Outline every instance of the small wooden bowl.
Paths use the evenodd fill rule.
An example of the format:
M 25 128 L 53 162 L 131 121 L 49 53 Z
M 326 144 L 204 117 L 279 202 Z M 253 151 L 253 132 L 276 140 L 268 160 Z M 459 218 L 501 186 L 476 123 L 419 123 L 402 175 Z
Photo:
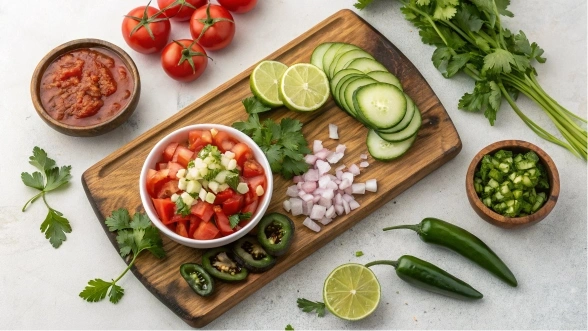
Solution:
M 554 162 L 542 149 L 528 142 L 517 140 L 506 140 L 494 143 L 486 147 L 476 154 L 469 166 L 466 177 L 466 191 L 468 199 L 475 212 L 482 218 L 492 224 L 504 228 L 517 228 L 526 226 L 537 223 L 545 218 L 553 209 L 559 196 L 560 188 L 559 174 Z M 531 150 L 536 153 L 547 171 L 550 188 L 548 197 L 546 203 L 536 212 L 528 216 L 512 218 L 501 215 L 495 212 L 486 206 L 477 195 L 474 186 L 474 177 L 483 156 L 494 153 L 502 149 L 510 151 L 514 153 L 525 153 Z
M 104 40 L 96 39 L 79 39 L 68 42 L 57 47 L 50 51 L 38 64 L 33 74 L 30 86 L 32 101 L 35 108 L 40 117 L 52 128 L 64 134 L 72 136 L 88 137 L 100 135 L 109 132 L 124 123 L 132 114 L 135 110 L 139 101 L 141 86 L 140 78 L 138 70 L 132 58 L 123 50 L 117 46 Z M 40 96 L 40 87 L 43 75 L 49 65 L 62 55 L 77 49 L 83 48 L 103 48 L 108 50 L 118 56 L 125 65 L 133 78 L 134 84 L 134 88 L 131 94 L 129 102 L 124 108 L 119 111 L 117 115 L 104 122 L 89 126 L 76 126 L 70 125 L 57 121 L 48 114 L 43 107 Z

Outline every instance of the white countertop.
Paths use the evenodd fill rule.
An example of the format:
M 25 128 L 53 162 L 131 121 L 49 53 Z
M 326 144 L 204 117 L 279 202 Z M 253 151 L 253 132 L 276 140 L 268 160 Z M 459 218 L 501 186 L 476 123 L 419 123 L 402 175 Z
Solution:
M 381 1 L 358 14 L 382 33 L 410 59 L 433 88 L 450 115 L 464 144 L 461 154 L 350 229 L 209 324 L 206 329 L 282 329 L 288 324 L 298 329 L 586 329 L 587 325 L 587 173 L 586 163 L 563 149 L 541 139 L 529 130 L 504 101 L 495 126 L 491 128 L 482 114 L 470 114 L 456 108 L 459 98 L 474 85 L 462 75 L 446 81 L 431 64 L 432 47 L 422 44 L 415 28 L 401 17 L 398 2 Z M 214 58 L 202 77 L 190 85 L 170 80 L 161 69 L 158 55 L 147 56 L 134 52 L 124 42 L 120 30 L 123 14 L 147 1 L 85 1 L 59 0 L 26 2 L 0 1 L 0 119 L 3 141 L 0 145 L 0 329 L 186 329 L 190 327 L 159 301 L 130 272 L 120 282 L 126 294 L 116 306 L 106 300 L 89 304 L 77 296 L 89 279 L 116 277 L 126 266 L 103 231 L 83 191 L 80 178 L 87 168 L 239 73 L 340 9 L 351 8 L 355 1 L 261 0 L 252 12 L 235 16 L 237 31 L 234 42 L 227 49 L 209 54 Z M 139 106 L 128 122 L 109 134 L 93 138 L 73 138 L 54 131 L 37 116 L 30 99 L 29 82 L 36 64 L 49 50 L 67 41 L 90 37 L 104 39 L 122 47 L 133 57 L 141 73 L 142 91 Z M 560 172 L 561 194 L 554 210 L 543 222 L 522 230 L 503 230 L 481 220 L 469 206 L 464 189 L 464 176 L 472 156 L 487 144 L 504 139 L 522 139 L 538 145 L 552 157 Z M 328 314 L 323 318 L 301 312 L 295 305 L 298 297 L 321 301 L 323 281 L 331 270 L 344 263 L 396 258 L 404 254 L 415 255 L 443 267 L 486 294 L 483 300 L 474 303 L 454 300 L 409 286 L 396 277 L 392 268 L 374 268 L 382 286 L 382 301 L 373 315 L 353 324 Z M 586 51 L 586 2 L 582 0 L 515 1 L 511 8 L 516 16 L 505 23 L 512 31 L 523 30 L 531 41 L 535 41 L 545 50 L 546 64 L 536 66 L 542 87 L 571 111 L 586 117 L 587 102 Z M 406 232 L 382 233 L 381 227 L 403 223 L 417 223 L 427 215 L 451 221 L 477 234 L 507 263 L 519 280 L 518 288 L 509 287 L 480 268 L 453 253 L 423 244 L 415 235 Z M 53 249 L 38 229 L 48 210 L 38 201 L 23 213 L 20 208 L 35 192 L 21 183 L 20 172 L 34 170 L 27 162 L 34 145 L 44 148 L 59 165 L 72 165 L 73 180 L 68 188 L 48 195 L 49 202 L 68 217 L 74 229 L 60 249 Z M 546 116 L 529 100 L 522 96 L 518 102 L 523 111 L 549 130 L 556 131 Z M 187 24 L 172 24 L 173 38 L 189 37 Z M 365 255 L 357 259 L 354 253 L 360 249 Z

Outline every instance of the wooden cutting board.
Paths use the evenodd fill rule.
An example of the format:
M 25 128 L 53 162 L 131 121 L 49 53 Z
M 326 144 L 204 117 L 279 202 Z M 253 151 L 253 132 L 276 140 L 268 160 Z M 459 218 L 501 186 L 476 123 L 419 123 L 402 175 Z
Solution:
M 458 154 L 462 145 L 458 134 L 450 118 L 431 88 L 413 65 L 393 44 L 362 19 L 350 10 L 341 10 L 267 57 L 290 65 L 300 62 L 309 62 L 313 49 L 322 42 L 345 42 L 354 44 L 368 51 L 400 79 L 406 93 L 415 101 L 423 116 L 423 125 L 413 146 L 401 159 L 386 164 L 369 158 L 370 165 L 357 179 L 362 182 L 371 178 L 378 179 L 378 192 L 356 197 L 362 206 L 348 215 L 339 217 L 316 234 L 303 226 L 304 216 L 293 217 L 296 227 L 295 241 L 286 255 L 279 258 L 274 268 L 262 274 L 250 274 L 246 282 L 238 284 L 219 283 L 214 295 L 208 298 L 202 298 L 192 292 L 179 273 L 179 265 L 188 262 L 198 262 L 203 251 L 182 246 L 164 237 L 164 247 L 168 256 L 161 261 L 150 254 L 141 254 L 132 270 L 145 287 L 188 324 L 194 327 L 202 327 L 299 262 Z M 251 67 L 91 167 L 81 177 L 88 197 L 106 233 L 114 247 L 118 251 L 115 234 L 109 232 L 103 221 L 115 210 L 122 207 L 134 211 L 143 211 L 139 194 L 139 176 L 142 165 L 149 151 L 159 140 L 172 131 L 187 125 L 199 123 L 216 123 L 228 125 L 247 118 L 241 100 L 251 95 L 249 87 L 249 75 L 254 67 Z M 365 142 L 368 130 L 337 107 L 330 99 L 322 110 L 310 113 L 298 113 L 280 109 L 267 114 L 276 121 L 285 116 L 296 118 L 304 123 L 303 132 L 310 145 L 314 139 L 323 140 L 325 148 L 334 149 L 339 142 L 347 146 L 346 155 L 339 164 L 360 164 L 360 154 L 367 153 Z M 286 189 L 292 182 L 274 175 L 274 192 L 268 212 L 281 211 Z M 328 139 L 328 123 L 336 124 L 339 128 L 339 141 Z

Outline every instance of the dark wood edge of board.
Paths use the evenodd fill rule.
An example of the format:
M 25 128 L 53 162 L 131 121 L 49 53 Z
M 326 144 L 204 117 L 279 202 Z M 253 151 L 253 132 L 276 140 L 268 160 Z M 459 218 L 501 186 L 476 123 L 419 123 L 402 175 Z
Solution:
M 122 155 L 128 150 L 140 144 L 161 130 L 160 123 L 126 144 L 86 170 L 81 177 L 82 185 L 92 207 L 110 241 L 118 252 L 118 247 L 115 234 L 109 231 L 104 221 L 104 216 L 100 211 L 88 187 L 87 180 L 88 174 L 92 169 L 100 168 L 107 163 L 107 159 Z M 391 195 L 384 195 L 373 203 L 375 207 L 372 211 L 362 214 L 367 216 L 446 163 L 457 156 L 462 148 L 462 142 L 449 115 L 447 118 L 457 135 L 457 144 L 449 149 L 414 176 L 398 184 L 402 188 L 404 183 L 411 180 L 412 184 Z M 390 41 L 370 24 L 350 9 L 342 9 L 327 18 L 269 55 L 264 59 L 271 59 L 276 58 L 289 49 L 289 45 L 295 45 L 314 34 L 306 35 L 309 31 L 317 32 L 326 25 L 330 24 L 343 14 L 350 13 L 370 28 L 383 42 L 379 44 L 386 49 L 391 48 L 414 67 L 411 61 Z M 210 321 L 206 322 L 201 319 L 202 316 L 193 316 L 168 301 L 161 300 L 162 294 L 156 288 L 146 281 L 136 268 L 132 266 L 131 270 L 140 282 L 165 305 L 189 325 L 196 328 L 203 327 L 223 313 L 216 314 Z M 254 68 L 255 64 L 250 67 L 184 108 L 177 113 L 164 120 L 169 127 L 182 118 L 188 111 L 187 109 L 197 108 L 216 95 L 218 90 L 231 86 Z M 300 256 L 285 262 L 284 268 L 276 276 L 269 280 L 261 279 L 251 285 L 255 288 L 253 293 L 310 255 L 310 254 L 304 256 Z M 321 237 L 313 243 L 313 249 L 318 250 L 333 239 L 333 237 Z M 341 223 L 338 233 L 334 237 L 339 235 L 358 223 L 361 219 L 354 222 Z M 430 88 L 439 105 L 446 111 L 431 87 L 415 66 L 415 71 L 423 82 Z M 232 300 L 227 306 L 226 311 L 238 304 L 242 300 Z M 123 258 L 124 263 L 128 264 L 131 260 Z M 139 207 L 135 212 L 144 210 Z

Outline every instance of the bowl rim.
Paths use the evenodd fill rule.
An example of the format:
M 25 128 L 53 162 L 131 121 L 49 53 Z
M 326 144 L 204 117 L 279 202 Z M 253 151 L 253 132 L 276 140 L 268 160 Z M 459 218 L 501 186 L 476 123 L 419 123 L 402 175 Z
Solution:
M 107 41 L 93 38 L 86 38 L 84 39 L 76 39 L 62 44 L 54 48 L 41 59 L 34 70 L 31 80 L 30 87 L 30 92 L 34 107 L 39 115 L 47 122 L 54 126 L 75 132 L 83 132 L 97 130 L 109 125 L 117 120 L 130 109 L 135 99 L 140 93 L 140 76 L 136 64 L 128 54 L 121 48 Z M 134 80 L 134 86 L 129 101 L 125 107 L 109 120 L 88 126 L 77 126 L 66 124 L 56 120 L 47 113 L 42 104 L 40 97 L 40 86 L 43 75 L 48 66 L 65 53 L 84 48 L 103 48 L 112 52 L 120 58 L 122 62 L 126 65 Z
M 219 247 L 233 242 L 248 234 L 254 228 L 264 215 L 271 201 L 273 190 L 273 177 L 269 163 L 263 152 L 255 142 L 248 136 L 242 132 L 231 127 L 221 124 L 204 123 L 185 126 L 171 132 L 161 139 L 152 147 L 143 164 L 140 175 L 139 182 L 139 188 L 142 205 L 148 216 L 158 229 L 171 239 L 181 244 L 195 248 L 210 248 Z M 211 129 L 223 130 L 247 145 L 252 148 L 255 158 L 263 167 L 267 181 L 267 186 L 266 191 L 258 207 L 254 216 L 246 226 L 234 233 L 224 237 L 207 240 L 200 240 L 181 236 L 172 231 L 162 223 L 157 215 L 151 202 L 151 198 L 146 188 L 147 171 L 153 168 L 164 148 L 170 143 L 178 140 L 179 136 L 186 135 L 186 139 L 189 132 L 195 130 L 209 130 Z
M 554 207 L 560 194 L 559 173 L 555 164 L 550 156 L 543 150 L 537 146 L 529 142 L 521 140 L 502 140 L 493 143 L 485 147 L 478 152 L 471 161 L 466 174 L 466 193 L 471 203 L 472 201 L 477 209 L 498 223 L 508 225 L 522 225 L 539 221 L 543 218 L 537 218 L 536 214 L 545 217 Z M 483 204 L 480 198 L 475 191 L 473 181 L 476 169 L 484 156 L 495 152 L 501 149 L 508 149 L 515 148 L 531 150 L 536 153 L 547 170 L 550 183 L 549 195 L 546 200 L 546 203 L 538 210 L 532 214 L 520 217 L 508 217 L 497 213 Z M 544 212 L 544 216 L 539 214 Z

